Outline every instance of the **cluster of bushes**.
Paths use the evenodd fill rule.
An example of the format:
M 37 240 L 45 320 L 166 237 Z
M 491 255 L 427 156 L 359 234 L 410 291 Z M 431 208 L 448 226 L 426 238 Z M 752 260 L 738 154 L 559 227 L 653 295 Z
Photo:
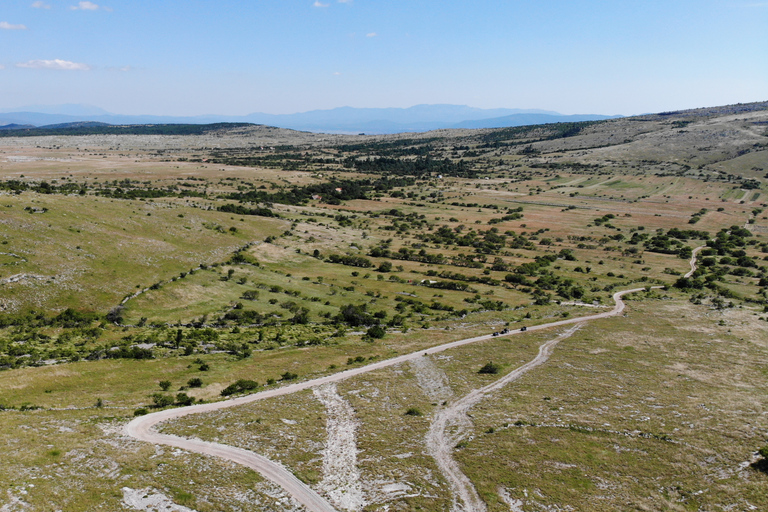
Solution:
M 458 226 L 452 229 L 448 226 L 444 225 L 431 233 L 424 233 L 416 235 L 417 238 L 428 243 L 465 247 L 472 247 L 477 252 L 481 254 L 495 254 L 506 246 L 507 233 L 501 234 L 497 228 L 491 228 L 486 231 L 476 231 L 471 229 L 464 233 L 464 226 Z
M 522 207 L 520 207 L 513 210 L 508 210 L 512 213 L 505 215 L 500 218 L 494 218 L 489 220 L 488 224 L 491 225 L 507 221 L 519 220 L 519 219 L 523 218 Z
M 152 395 L 153 405 L 154 408 L 162 408 L 169 407 L 174 405 L 179 406 L 188 406 L 195 403 L 195 399 L 182 392 L 176 394 L 175 398 L 171 396 L 160 393 L 156 393 Z M 133 414 L 138 415 L 140 409 Z
M 231 213 L 239 215 L 270 217 L 281 217 L 268 208 L 248 208 L 241 205 L 233 204 L 227 204 L 218 207 L 217 210 L 223 212 Z
M 220 392 L 221 396 L 231 396 L 231 395 L 244 393 L 258 389 L 259 385 L 256 381 L 244 379 L 240 379 L 225 388 Z
M 41 312 L 32 310 L 27 312 L 15 314 L 0 314 L 0 328 L 15 326 L 21 326 L 29 328 L 50 327 L 75 328 L 84 328 L 89 327 L 96 321 L 102 321 L 106 318 L 96 313 L 87 311 L 80 311 L 70 308 L 68 308 L 55 316 L 50 317 Z
M 135 347 L 120 347 L 116 349 L 98 352 L 99 354 L 103 354 L 106 358 L 113 359 L 136 359 L 138 360 L 153 359 L 154 355 L 151 349 L 133 346 Z
M 327 262 L 363 268 L 369 268 L 373 266 L 370 260 L 364 257 L 359 256 L 347 255 L 336 255 L 334 254 L 327 257 Z
M 481 283 L 491 286 L 496 286 L 500 285 L 500 281 L 497 280 L 485 275 L 481 276 L 472 276 L 446 270 L 439 272 L 432 270 L 426 272 L 427 277 L 438 277 L 455 281 L 461 281 Z M 493 270 L 500 270 L 500 266 Z
M 427 156 L 414 159 L 398 159 L 386 157 L 358 159 L 351 157 L 344 160 L 343 165 L 348 168 L 354 168 L 357 172 L 377 174 L 392 176 L 410 176 L 421 177 L 433 175 L 447 175 L 468 178 L 476 178 L 476 172 L 470 168 L 466 162 L 462 161 L 454 162 L 448 159 L 437 160 Z

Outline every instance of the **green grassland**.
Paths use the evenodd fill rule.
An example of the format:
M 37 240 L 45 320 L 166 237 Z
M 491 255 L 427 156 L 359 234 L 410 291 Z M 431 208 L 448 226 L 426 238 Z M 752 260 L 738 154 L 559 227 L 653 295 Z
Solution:
M 492 511 L 509 509 L 503 500 L 521 500 L 523 508 L 716 510 L 731 505 L 764 508 L 766 475 L 750 467 L 755 450 L 765 445 L 768 221 L 763 163 L 768 139 L 758 128 L 768 112 L 757 104 L 736 114 L 728 108 L 570 125 L 387 136 L 323 136 L 257 127 L 234 127 L 209 135 L 81 135 L 0 139 L 0 441 L 9 455 L 0 472 L 0 501 L 37 510 L 52 502 L 61 510 L 119 510 L 123 487 L 156 489 L 196 511 L 288 509 L 270 483 L 232 464 L 130 441 L 119 430 L 140 408 L 152 410 L 159 398 L 185 393 L 194 400 L 218 400 L 226 387 L 240 378 L 275 387 L 292 378 L 306 379 L 464 338 L 591 314 L 613 305 L 611 295 L 622 288 L 666 286 L 631 298 L 626 316 L 592 322 L 559 345 L 550 361 L 477 405 L 456 457 Z M 452 506 L 449 486 L 424 448 L 424 437 L 442 402 L 424 388 L 421 365 L 403 365 L 339 383 L 339 394 L 353 406 L 358 426 L 359 470 L 372 510 L 447 510 Z M 307 483 L 321 481 L 326 410 L 310 392 L 203 416 L 191 416 L 164 426 L 167 431 L 242 446 L 281 461 Z M 446 380 L 452 401 L 498 378 L 476 373 L 489 360 L 499 365 L 503 374 L 527 362 L 554 332 L 535 332 L 464 347 L 424 361 Z M 698 272 L 686 280 L 692 248 L 701 247 Z M 380 489 L 396 482 L 407 486 L 389 495 Z

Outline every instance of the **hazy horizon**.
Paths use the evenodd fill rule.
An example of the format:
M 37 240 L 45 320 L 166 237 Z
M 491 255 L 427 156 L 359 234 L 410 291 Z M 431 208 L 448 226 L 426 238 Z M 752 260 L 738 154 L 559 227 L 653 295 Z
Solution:
M 366 0 L 267 0 L 246 4 L 234 1 L 174 0 L 152 3 L 134 1 L 8 0 L 0 11 L 0 35 L 7 48 L 0 60 L 0 108 L 13 109 L 27 105 L 87 104 L 125 115 L 197 116 L 202 115 L 289 114 L 351 106 L 355 108 L 405 108 L 422 104 L 470 105 L 476 108 L 546 109 L 564 114 L 596 113 L 627 115 L 765 100 L 768 83 L 768 68 L 761 65 L 768 42 L 768 2 L 749 0 L 690 0 L 611 3 L 593 0 L 531 5 L 523 1 L 467 3 L 456 0 L 390 1 L 383 4 Z

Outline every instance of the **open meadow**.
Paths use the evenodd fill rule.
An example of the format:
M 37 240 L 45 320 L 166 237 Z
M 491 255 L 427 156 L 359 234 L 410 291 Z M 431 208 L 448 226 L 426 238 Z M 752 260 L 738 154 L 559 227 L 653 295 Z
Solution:
M 157 431 L 238 447 L 277 461 L 336 510 L 458 510 L 521 511 L 566 510 L 768 510 L 768 231 L 768 104 L 760 103 L 588 122 L 499 129 L 453 130 L 383 136 L 313 134 L 260 126 L 221 127 L 189 135 L 77 133 L 46 136 L 0 136 L 0 443 L 0 511 L 235 510 L 305 510 L 282 486 L 232 461 L 136 440 L 123 430 L 130 421 L 148 413 L 275 389 L 476 336 L 501 335 L 287 395 L 166 421 Z M 618 316 L 528 332 L 528 328 L 612 310 L 614 293 L 632 288 Z M 473 394 L 534 359 L 543 343 L 557 338 L 557 346 L 542 364 L 475 398 Z

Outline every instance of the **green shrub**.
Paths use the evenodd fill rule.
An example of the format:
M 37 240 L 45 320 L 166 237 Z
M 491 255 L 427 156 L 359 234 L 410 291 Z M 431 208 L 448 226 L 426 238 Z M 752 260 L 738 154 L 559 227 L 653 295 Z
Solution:
M 366 336 L 371 337 L 369 338 L 379 339 L 384 337 L 386 333 L 386 329 L 378 325 L 376 325 L 369 328 L 366 333 Z
M 174 401 L 172 397 L 158 393 L 154 393 L 152 397 L 154 403 L 154 407 L 159 408 L 169 407 L 169 406 L 173 405 Z
M 191 405 L 194 403 L 195 399 L 182 392 L 183 393 L 178 393 L 176 396 L 176 404 L 180 405 L 181 406 L 186 406 Z
M 258 383 L 251 380 L 241 379 L 228 386 L 220 392 L 221 396 L 229 396 L 234 394 L 241 393 L 254 390 L 258 388 Z

